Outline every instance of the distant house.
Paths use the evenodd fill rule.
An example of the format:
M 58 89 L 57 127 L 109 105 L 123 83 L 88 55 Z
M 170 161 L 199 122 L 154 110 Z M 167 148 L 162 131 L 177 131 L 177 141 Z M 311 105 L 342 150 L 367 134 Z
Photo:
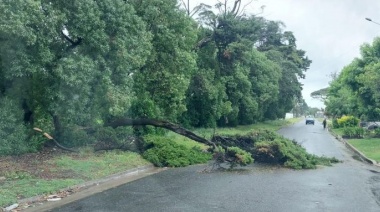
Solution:
M 286 119 L 294 118 L 293 117 L 293 113 L 286 113 L 285 118 Z

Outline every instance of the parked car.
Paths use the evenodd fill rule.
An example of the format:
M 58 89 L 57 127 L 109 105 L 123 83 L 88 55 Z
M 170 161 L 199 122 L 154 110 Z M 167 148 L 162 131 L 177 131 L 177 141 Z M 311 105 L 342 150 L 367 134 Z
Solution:
M 311 124 L 313 124 L 314 126 L 315 122 L 314 117 L 313 116 L 309 116 L 307 117 L 306 118 L 306 125 Z
M 370 122 L 361 122 L 360 121 L 359 126 L 368 130 L 373 130 L 379 128 L 380 128 L 380 122 L 378 121 L 374 121 Z

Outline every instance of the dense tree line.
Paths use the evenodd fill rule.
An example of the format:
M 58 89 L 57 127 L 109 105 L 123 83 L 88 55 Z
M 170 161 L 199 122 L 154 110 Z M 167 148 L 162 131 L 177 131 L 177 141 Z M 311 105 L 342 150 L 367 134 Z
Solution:
M 0 154 L 9 154 L 26 152 L 41 145 L 44 141 L 32 131 L 35 126 L 49 132 L 59 141 L 79 146 L 93 142 L 99 129 L 116 119 L 125 117 L 144 119 L 148 118 L 166 120 L 188 127 L 236 126 L 242 124 L 250 124 L 264 120 L 282 118 L 293 108 L 296 102 L 302 101 L 300 80 L 311 63 L 304 51 L 297 48 L 296 39 L 292 32 L 285 31 L 282 22 L 271 21 L 258 16 L 244 14 L 239 0 L 229 7 L 220 2 L 213 8 L 204 4 L 196 6 L 193 14 L 188 5 L 172 0 L 152 0 L 148 1 L 134 0 L 106 0 L 58 1 L 36 0 L 0 0 L 0 136 L 3 143 Z M 370 86 L 362 95 L 366 96 L 374 93 Z
M 380 38 L 375 38 L 372 44 L 365 44 L 361 46 L 360 52 L 360 57 L 354 59 L 351 63 L 344 67 L 340 73 L 334 76 L 332 81 L 329 86 L 325 103 L 326 105 L 326 111 L 329 115 L 337 117 L 344 115 L 353 115 L 362 119 L 362 120 L 369 121 L 380 120 L 380 83 L 379 85 L 380 77 L 379 71 L 380 65 Z

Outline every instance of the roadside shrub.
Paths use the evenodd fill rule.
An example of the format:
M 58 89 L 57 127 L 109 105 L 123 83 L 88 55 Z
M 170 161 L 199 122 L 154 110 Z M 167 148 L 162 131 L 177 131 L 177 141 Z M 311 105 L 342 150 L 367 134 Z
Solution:
M 334 118 L 332 121 L 332 128 L 334 128 L 335 129 L 340 127 L 338 123 L 338 119 Z
M 25 153 L 35 150 L 32 146 L 28 145 L 27 139 L 28 137 L 27 133 L 27 129 L 23 122 L 23 112 L 21 108 L 19 108 L 15 102 L 7 98 L 2 98 L 0 102 L 0 155 L 16 155 Z
M 365 130 L 363 128 L 359 127 L 346 127 L 344 128 L 343 129 L 343 135 L 341 135 L 345 138 L 363 138 L 364 134 L 365 134 Z
M 178 144 L 174 141 L 170 139 L 164 137 L 158 136 L 146 136 L 145 139 L 145 150 L 143 154 L 143 157 L 155 165 L 159 167 L 181 167 L 190 165 L 195 164 L 204 163 L 211 159 L 211 154 L 203 151 L 198 147 L 189 148 L 185 146 Z
M 59 141 L 64 145 L 70 147 L 79 147 L 94 143 L 95 138 L 85 131 L 81 129 L 77 126 L 67 126 L 62 134 L 59 138 L 55 138 Z
M 359 119 L 354 117 L 355 116 L 342 116 L 341 118 L 337 119 L 338 126 L 341 128 L 344 127 L 357 127 L 360 121 Z
M 377 128 L 371 131 L 371 136 L 375 138 L 380 138 L 380 128 Z

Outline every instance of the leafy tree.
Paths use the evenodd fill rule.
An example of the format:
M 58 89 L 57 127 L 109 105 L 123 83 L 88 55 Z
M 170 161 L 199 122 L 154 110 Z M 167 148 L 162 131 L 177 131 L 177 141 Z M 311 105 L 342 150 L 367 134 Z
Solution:
M 317 99 L 324 101 L 326 100 L 328 92 L 328 88 L 323 88 L 321 89 L 320 89 L 311 93 L 311 97 Z
M 326 104 L 327 106 L 327 112 L 335 116 L 350 115 L 354 115 L 366 120 L 378 120 L 380 117 L 380 97 L 378 93 L 379 86 L 378 85 L 379 76 L 378 72 L 380 56 L 378 52 L 380 48 L 380 38 L 375 38 L 371 46 L 370 44 L 364 44 L 361 48 L 361 57 L 353 60 L 350 64 L 343 68 L 343 69 L 336 79 L 331 83 Z
M 186 110 L 185 99 L 185 94 L 190 82 L 190 79 L 196 68 L 196 56 L 192 49 L 196 40 L 196 26 L 194 21 L 183 13 L 177 6 L 177 1 L 173 0 L 165 1 L 156 0 L 152 1 L 131 1 L 139 16 L 143 19 L 146 24 L 146 30 L 152 34 L 152 43 L 153 47 L 151 51 L 146 64 L 137 72 L 133 75 L 134 85 L 134 94 L 135 96 L 130 114 L 135 117 L 164 118 L 175 121 Z
M 122 0 L 110 1 L 91 1 L 87 0 L 78 2 L 59 1 L 11 1 L 5 0 L 0 7 L 1 18 L 0 41 L 2 46 L 0 57 L 2 62 L 1 75 L 4 80 L 4 95 L 24 103 L 25 114 L 32 113 L 27 122 L 49 130 L 54 127 L 54 135 L 59 139 L 66 133 L 71 133 L 67 128 L 78 126 L 89 126 L 103 122 L 110 117 L 123 114 L 128 109 L 130 102 L 131 75 L 145 63 L 151 46 L 150 42 L 151 36 L 145 29 L 145 24 L 136 14 L 131 5 Z
M 200 4 L 191 11 L 188 0 L 184 11 L 175 0 L 162 1 L 118 0 L 48 1 L 44 0 L 4 0 L 0 6 L 0 101 L 10 101 L 15 113 L 10 122 L 20 133 L 20 141 L 41 145 L 38 139 L 27 131 L 36 126 L 51 134 L 59 141 L 74 145 L 84 145 L 96 139 L 100 128 L 118 119 L 129 117 L 151 123 L 152 119 L 168 120 L 188 126 L 199 127 L 233 126 L 282 117 L 293 108 L 295 102 L 301 101 L 301 85 L 298 80 L 302 78 L 310 63 L 304 51 L 297 49 L 295 36 L 290 32 L 283 32 L 283 24 L 251 15 L 244 15 L 242 2 L 238 0 L 229 5 L 227 0 L 219 2 L 216 6 L 217 13 L 208 5 Z M 372 94 L 368 101 L 374 101 L 373 91 L 367 89 L 365 94 Z M 105 134 L 114 140 L 113 129 Z M 191 18 L 198 14 L 199 25 Z M 4 110 L 8 110 L 10 105 L 2 105 Z M 368 82 L 354 81 L 360 85 Z
M 294 105 L 294 98 L 301 99 L 302 84 L 297 79 L 305 77 L 304 73 L 310 66 L 311 62 L 305 54 L 305 51 L 297 49 L 296 43 L 296 39 L 292 32 L 288 31 L 283 32 L 281 28 L 285 25 L 281 22 L 267 21 L 264 19 L 259 19 L 261 23 L 260 35 L 259 39 L 256 43 L 257 48 L 259 51 L 266 52 L 268 57 L 279 65 L 281 69 L 281 76 L 279 82 L 279 88 L 280 90 L 278 102 L 273 105 L 277 108 L 276 113 L 277 117 L 284 117 L 285 113 L 291 110 Z

